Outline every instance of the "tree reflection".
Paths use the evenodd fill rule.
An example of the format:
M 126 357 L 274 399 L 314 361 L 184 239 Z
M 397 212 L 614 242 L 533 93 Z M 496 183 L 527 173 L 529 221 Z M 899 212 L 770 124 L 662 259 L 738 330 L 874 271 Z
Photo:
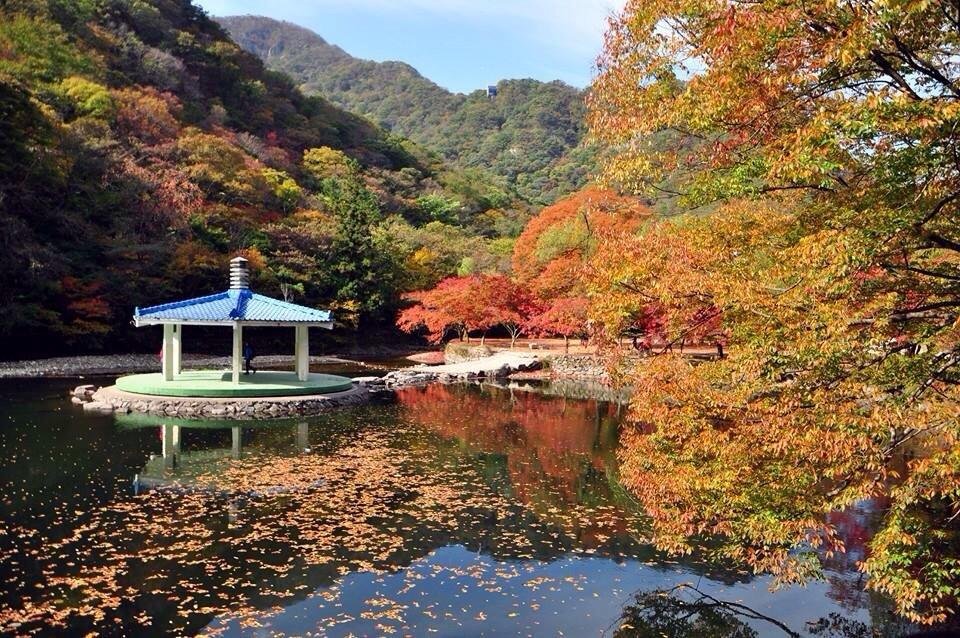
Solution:
M 397 571 L 441 547 L 463 546 L 505 562 L 548 561 L 571 554 L 642 560 L 654 570 L 675 570 L 646 543 L 646 520 L 618 483 L 616 458 L 618 422 L 613 408 L 603 404 L 471 388 L 436 387 L 400 393 L 398 406 L 363 408 L 263 429 L 223 422 L 218 429 L 195 430 L 160 428 L 151 450 L 164 452 L 137 468 L 147 490 L 135 496 L 98 501 L 89 510 L 65 512 L 55 526 L 31 527 L 31 521 L 12 521 L 7 533 L 19 543 L 0 546 L 0 558 L 13 582 L 44 584 L 0 602 L 0 618 L 20 625 L 22 632 L 106 633 L 118 627 L 125 633 L 193 633 L 217 618 L 232 618 L 253 627 L 272 611 L 310 597 L 320 606 L 330 602 L 313 593 L 351 573 Z M 697 556 L 684 557 L 684 568 L 729 582 L 750 578 L 741 572 L 723 572 Z M 716 624 L 720 620 L 706 611 L 701 622 Z M 319 616 L 322 623 L 338 621 L 334 613 Z
M 750 638 L 781 636 L 787 638 L 797 638 L 801 635 L 779 620 L 738 602 L 721 600 L 704 592 L 691 584 L 681 584 L 671 588 L 637 593 L 631 603 L 625 606 L 613 632 L 616 638 Z M 806 623 L 807 633 L 823 638 L 882 638 L 902 635 L 905 629 L 903 624 L 893 621 L 871 627 L 860 621 L 834 613 Z
M 760 614 L 742 604 L 722 601 L 706 594 L 691 585 L 682 584 L 672 588 L 638 593 L 633 602 L 625 607 L 613 636 L 620 638 L 686 638 L 692 636 L 707 638 L 757 638 L 760 634 L 748 624 L 746 620 L 762 620 L 769 626 L 769 631 L 791 637 L 799 637 L 796 633 L 777 621 Z
M 409 388 L 398 390 L 396 397 L 407 418 L 448 438 L 456 438 L 474 450 L 504 455 L 513 495 L 527 503 L 542 499 L 557 500 L 569 504 L 581 501 L 589 491 L 585 485 L 592 477 L 617 476 L 616 443 L 620 418 L 614 405 L 596 401 L 572 401 L 545 397 L 532 393 L 486 388 L 482 391 L 471 387 L 434 384 L 423 388 Z

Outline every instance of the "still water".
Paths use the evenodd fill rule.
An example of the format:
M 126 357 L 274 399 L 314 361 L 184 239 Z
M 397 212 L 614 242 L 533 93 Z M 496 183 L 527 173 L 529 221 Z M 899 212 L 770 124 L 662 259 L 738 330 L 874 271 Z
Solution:
M 78 380 L 0 381 L 0 634 L 135 635 L 508 636 L 900 636 L 905 629 L 890 618 L 887 602 L 863 591 L 857 569 L 874 515 L 869 504 L 836 517 L 849 553 L 829 561 L 825 580 L 771 592 L 769 579 L 709 560 L 709 547 L 700 554 L 676 560 L 651 549 L 642 512 L 618 481 L 617 444 L 623 414 L 619 405 L 486 386 L 439 386 L 405 390 L 372 405 L 300 421 L 206 424 L 127 416 L 91 416 L 70 405 L 65 395 Z

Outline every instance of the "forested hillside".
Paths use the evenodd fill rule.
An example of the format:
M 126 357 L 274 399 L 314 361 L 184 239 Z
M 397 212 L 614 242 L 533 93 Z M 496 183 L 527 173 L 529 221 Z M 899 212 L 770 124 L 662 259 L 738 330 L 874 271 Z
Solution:
M 402 62 L 376 62 L 355 58 L 305 28 L 256 15 L 217 18 L 241 46 L 262 58 L 270 68 L 291 75 L 306 93 L 319 94 L 353 112 L 364 115 L 391 131 L 421 144 L 463 167 L 483 167 L 504 178 L 529 202 L 548 203 L 584 185 L 594 164 L 594 150 L 582 144 L 585 132 L 583 92 L 558 81 L 546 83 L 533 80 L 504 80 L 497 83 L 498 95 L 489 99 L 483 86 L 468 95 L 451 93 L 419 74 L 416 69 Z
M 136 335 L 128 322 L 134 306 L 218 290 L 225 285 L 227 258 L 242 250 L 255 267 L 255 286 L 266 293 L 332 308 L 346 325 L 389 319 L 402 291 L 431 285 L 446 275 L 507 268 L 513 240 L 529 211 L 513 207 L 512 197 L 479 175 L 448 170 L 412 145 L 318 97 L 305 97 L 285 76 L 266 70 L 260 60 L 240 49 L 214 21 L 188 2 L 176 0 L 14 0 L 0 5 L 0 332 L 0 355 L 50 351 L 130 348 L 148 335 Z

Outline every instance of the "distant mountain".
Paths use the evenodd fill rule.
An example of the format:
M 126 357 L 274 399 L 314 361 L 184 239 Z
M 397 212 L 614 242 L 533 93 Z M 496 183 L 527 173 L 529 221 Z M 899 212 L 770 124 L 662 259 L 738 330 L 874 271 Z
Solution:
M 305 92 L 319 94 L 347 110 L 364 115 L 394 133 L 411 139 L 464 168 L 484 168 L 505 179 L 527 201 L 545 204 L 584 185 L 594 165 L 594 152 L 582 142 L 586 131 L 583 92 L 561 82 L 542 82 L 528 79 L 499 81 L 496 96 L 489 98 L 485 89 L 466 95 L 450 92 L 424 77 L 410 65 L 400 62 L 377 62 L 355 58 L 313 32 L 293 24 L 255 15 L 216 18 L 238 44 L 263 59 L 269 68 L 290 75 Z

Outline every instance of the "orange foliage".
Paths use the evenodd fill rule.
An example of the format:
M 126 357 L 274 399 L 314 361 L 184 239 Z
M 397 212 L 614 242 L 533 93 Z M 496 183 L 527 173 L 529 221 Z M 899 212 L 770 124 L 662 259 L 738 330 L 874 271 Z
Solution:
M 113 92 L 113 98 L 118 106 L 116 120 L 119 131 L 149 144 L 154 144 L 174 138 L 180 130 L 180 125 L 177 119 L 180 109 L 180 104 L 177 97 L 167 92 L 161 92 L 152 87 L 122 88 Z
M 443 280 L 433 289 L 409 294 L 407 298 L 417 303 L 402 311 L 396 321 L 399 328 L 410 333 L 423 327 L 428 331 L 430 340 L 440 342 L 449 331 L 454 330 L 467 337 L 472 330 L 485 332 L 494 326 L 503 325 L 515 335 L 532 310 L 532 302 L 524 289 L 502 275 L 473 275 L 464 277 L 453 277 Z
M 536 335 L 560 335 L 567 339 L 572 336 L 585 335 L 587 329 L 589 302 L 585 297 L 564 297 L 557 299 L 544 310 L 531 318 L 525 325 L 525 329 L 530 333 Z
M 595 250 L 598 235 L 613 232 L 629 234 L 635 232 L 650 214 L 649 210 L 635 198 L 619 196 L 611 191 L 588 187 L 545 208 L 529 222 L 514 244 L 513 271 L 517 280 L 530 285 L 533 292 L 542 298 L 568 293 L 575 288 L 582 264 Z
M 66 299 L 67 321 L 63 326 L 58 326 L 64 333 L 81 335 L 88 334 L 103 334 L 109 330 L 108 322 L 111 317 L 111 307 L 103 295 L 103 283 L 97 280 L 89 281 L 84 281 L 72 276 L 67 276 L 61 279 L 61 291 Z
M 249 268 L 253 271 L 262 271 L 266 266 L 266 260 L 258 248 L 254 246 L 255 247 L 248 247 L 238 251 L 237 255 L 247 259 Z
M 223 270 L 224 260 L 222 256 L 198 241 L 188 240 L 178 246 L 170 263 L 170 269 L 172 273 L 180 272 L 185 273 L 194 270 Z

